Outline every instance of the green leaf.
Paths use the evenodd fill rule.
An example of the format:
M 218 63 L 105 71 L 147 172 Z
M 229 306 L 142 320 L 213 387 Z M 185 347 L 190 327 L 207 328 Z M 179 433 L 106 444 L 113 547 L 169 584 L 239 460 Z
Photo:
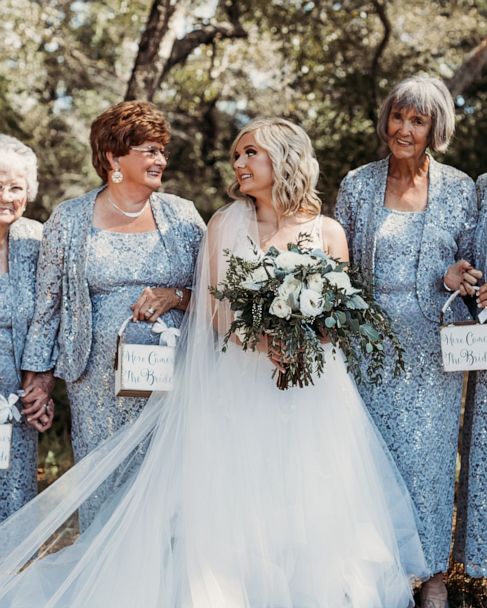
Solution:
M 360 333 L 361 333 L 367 337 L 373 342 L 379 341 L 380 335 L 375 328 L 368 324 L 364 324 L 360 326 Z

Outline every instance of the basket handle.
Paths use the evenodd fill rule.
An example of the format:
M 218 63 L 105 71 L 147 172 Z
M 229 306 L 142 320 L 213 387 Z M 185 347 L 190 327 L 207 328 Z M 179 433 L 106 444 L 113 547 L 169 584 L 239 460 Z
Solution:
M 123 332 L 124 332 L 128 324 L 132 319 L 132 315 L 131 315 L 125 319 L 122 323 L 117 333 L 117 337 L 115 350 L 114 365 L 114 369 L 117 370 L 118 368 L 118 354 L 119 346 L 123 336 Z
M 451 305 L 452 303 L 460 293 L 460 290 L 457 290 L 451 294 L 443 306 L 440 315 L 440 325 L 444 325 L 444 316 Z M 475 291 L 476 291 L 480 290 L 478 286 L 472 286 Z M 482 319 L 481 323 L 485 322 Z
M 444 325 L 444 317 L 447 311 L 451 305 L 452 303 L 460 293 L 460 290 L 457 290 L 451 294 L 443 306 L 441 310 L 440 317 L 440 325 Z

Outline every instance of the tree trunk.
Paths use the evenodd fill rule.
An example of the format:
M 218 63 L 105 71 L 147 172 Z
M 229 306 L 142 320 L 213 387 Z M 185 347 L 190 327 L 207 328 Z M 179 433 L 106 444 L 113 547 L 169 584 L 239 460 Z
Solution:
M 145 30 L 142 34 L 137 55 L 125 97 L 126 100 L 135 99 L 145 99 L 151 101 L 167 73 L 176 65 L 184 63 L 193 50 L 203 44 L 209 44 L 223 38 L 241 38 L 248 35 L 239 22 L 239 11 L 238 0 L 220 0 L 229 21 L 205 24 L 188 33 L 181 39 L 176 39 L 174 25 L 177 20 L 182 19 L 187 15 L 191 4 L 190 0 L 154 0 Z
M 128 85 L 125 100 L 138 99 L 152 100 L 156 92 L 160 76 L 171 54 L 176 37 L 175 24 L 179 19 L 183 19 L 191 3 L 190 0 L 154 0 L 151 9 L 145 30 L 143 31 L 139 45 L 139 49 Z
M 487 64 L 487 38 L 485 38 L 467 57 L 463 63 L 458 69 L 454 75 L 447 83 L 449 90 L 454 98 L 463 93 L 475 82 L 481 77 L 483 69 Z
M 380 73 L 380 62 L 387 46 L 389 42 L 392 30 L 392 26 L 387 13 L 387 0 L 373 0 L 372 3 L 383 27 L 383 35 L 381 40 L 374 52 L 370 72 L 370 87 L 371 93 L 369 103 L 369 109 L 368 114 L 375 127 L 377 125 L 378 97 L 378 81 Z

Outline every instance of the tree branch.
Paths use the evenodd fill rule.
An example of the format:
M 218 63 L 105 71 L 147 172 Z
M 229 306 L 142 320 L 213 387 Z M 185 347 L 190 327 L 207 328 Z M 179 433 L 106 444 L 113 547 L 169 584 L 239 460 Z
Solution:
M 372 0 L 372 3 L 381 22 L 383 27 L 383 36 L 381 41 L 378 45 L 375 50 L 370 69 L 371 83 L 371 93 L 369 109 L 369 116 L 375 126 L 377 123 L 378 90 L 377 82 L 380 70 L 380 61 L 389 41 L 392 30 L 392 26 L 386 11 L 386 0 Z
M 183 64 L 192 52 L 199 46 L 203 44 L 210 44 L 223 39 L 242 38 L 247 36 L 246 32 L 240 24 L 236 27 L 234 24 L 223 22 L 225 23 L 209 24 L 204 26 L 187 34 L 184 38 L 175 41 L 172 50 L 170 57 L 166 63 L 158 81 L 159 86 L 169 71 L 177 64 Z
M 453 77 L 446 83 L 451 93 L 454 98 L 463 93 L 475 82 L 481 77 L 483 69 L 487 64 L 487 38 L 484 38 L 467 56 L 465 60 L 457 70 Z
M 176 39 L 173 25 L 176 18 L 182 18 L 187 12 L 191 3 L 187 0 L 154 0 L 152 6 L 145 30 L 142 34 L 137 55 L 130 80 L 127 89 L 125 99 L 141 98 L 151 100 L 170 70 L 176 65 L 183 64 L 194 50 L 200 45 L 215 43 L 219 40 L 227 38 L 240 38 L 248 36 L 239 21 L 240 13 L 238 0 L 233 0 L 229 2 L 220 1 L 228 18 L 228 22 L 203 24 L 180 39 Z
M 157 88 L 160 73 L 162 72 L 171 53 L 176 36 L 174 25 L 176 19 L 185 15 L 190 4 L 190 0 L 154 0 L 151 9 L 146 26 L 141 36 L 138 53 L 135 61 L 125 97 L 126 100 L 139 98 L 151 100 Z

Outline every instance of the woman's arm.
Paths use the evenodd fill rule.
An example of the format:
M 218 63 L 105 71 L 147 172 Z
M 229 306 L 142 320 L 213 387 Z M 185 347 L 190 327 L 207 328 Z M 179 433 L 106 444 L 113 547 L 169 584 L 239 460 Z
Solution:
M 323 216 L 322 221 L 323 250 L 331 257 L 340 260 L 343 262 L 350 262 L 349 253 L 346 233 L 342 225 L 337 221 L 331 218 Z
M 474 243 L 475 233 L 478 217 L 478 208 L 475 187 L 473 181 L 469 179 L 462 179 L 459 185 L 459 202 L 464 210 L 464 220 L 460 232 L 458 240 L 457 262 L 449 267 L 444 277 L 444 283 L 447 288 L 453 291 L 459 290 L 462 296 L 468 295 L 473 296 L 475 292 L 472 286 L 476 284 L 482 275 L 482 273 L 474 268 L 470 262 L 473 262 L 474 254 Z
M 172 309 L 186 311 L 191 298 L 191 284 L 172 287 L 148 287 L 143 290 L 140 296 L 132 306 L 133 319 L 155 322 L 157 318 Z M 181 200 L 176 204 L 184 206 L 183 240 L 187 243 L 187 255 L 191 257 L 193 272 L 195 268 L 202 239 L 207 227 L 202 218 L 191 201 Z M 151 310 L 155 312 L 149 314 Z
M 34 314 L 26 339 L 22 361 L 22 369 L 28 371 L 45 372 L 54 368 L 57 357 L 57 338 L 60 321 L 60 313 L 62 294 L 62 282 L 64 270 L 64 248 L 66 227 L 64 224 L 62 215 L 57 208 L 44 226 L 43 236 L 37 268 L 36 303 Z
M 347 240 L 352 241 L 353 236 L 354 216 L 355 212 L 354 207 L 354 202 L 349 193 L 349 184 L 351 179 L 348 174 L 342 181 L 340 187 L 337 197 L 335 212 L 335 217 L 344 230 Z

